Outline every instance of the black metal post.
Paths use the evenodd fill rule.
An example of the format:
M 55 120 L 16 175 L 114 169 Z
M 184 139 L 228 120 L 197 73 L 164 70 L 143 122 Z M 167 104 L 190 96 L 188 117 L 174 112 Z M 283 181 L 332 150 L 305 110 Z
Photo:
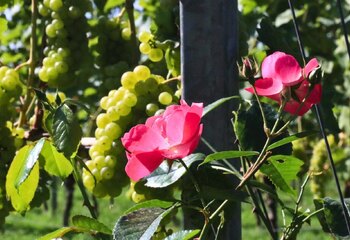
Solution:
M 184 99 L 189 103 L 194 102 L 202 102 L 206 105 L 220 98 L 238 94 L 238 77 L 236 64 L 238 48 L 238 27 L 237 0 L 180 0 L 181 55 L 181 63 L 183 94 Z M 221 150 L 233 149 L 233 143 L 234 139 L 233 135 L 232 126 L 230 121 L 234 107 L 233 103 L 228 103 L 209 114 L 203 119 L 204 127 L 203 137 L 208 140 L 216 149 Z M 234 207 L 234 211 L 232 217 L 226 225 L 224 235 L 224 239 L 231 239 L 229 240 L 241 239 L 241 220 L 240 203 Z

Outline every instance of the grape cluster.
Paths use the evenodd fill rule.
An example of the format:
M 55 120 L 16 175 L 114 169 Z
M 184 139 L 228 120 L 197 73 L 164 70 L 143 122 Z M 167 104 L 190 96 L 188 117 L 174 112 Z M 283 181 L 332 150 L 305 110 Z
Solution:
M 173 194 L 176 187 L 173 185 L 166 188 L 151 188 L 144 186 L 145 182 L 142 181 L 136 182 L 131 181 L 129 187 L 128 191 L 126 192 L 126 196 L 135 203 L 139 203 L 148 200 L 157 199 L 168 200 L 173 198 Z
M 162 60 L 164 55 L 163 50 L 157 47 L 157 43 L 154 38 L 154 35 L 148 32 L 144 31 L 140 33 L 138 38 L 140 42 L 139 48 L 140 52 L 148 56 L 149 59 L 154 62 L 158 62 Z
M 97 116 L 96 121 L 97 127 L 95 131 L 96 143 L 90 148 L 89 153 L 91 159 L 86 162 L 88 170 L 84 168 L 83 175 L 83 181 L 85 186 L 98 197 L 103 197 L 107 195 L 113 197 L 119 195 L 123 186 L 127 185 L 129 181 L 125 173 L 124 169 L 126 162 L 126 158 L 124 149 L 121 143 L 120 138 L 126 131 L 134 125 L 145 121 L 147 117 L 162 113 L 162 108 L 179 100 L 174 94 L 173 90 L 169 86 L 164 83 L 164 78 L 157 75 L 153 75 L 148 67 L 139 64 L 133 71 L 125 72 L 121 78 L 121 87 L 110 91 L 107 96 L 103 97 L 100 102 L 100 106 L 104 111 Z
M 1 68 L 0 66 L 0 106 L 6 106 L 7 104 L 15 99 L 18 99 L 22 92 L 22 84 L 19 79 L 19 74 L 15 70 L 10 68 L 6 66 L 2 66 Z
M 47 56 L 43 59 L 42 66 L 39 72 L 39 77 L 43 82 L 47 82 L 50 87 L 63 88 L 71 86 L 77 78 L 80 70 L 88 57 L 88 42 L 86 34 L 88 29 L 87 19 L 84 14 L 92 8 L 90 0 L 44 0 L 42 4 L 39 5 L 39 12 L 43 17 L 47 17 L 45 32 L 47 37 L 47 46 L 44 50 L 44 55 Z
M 326 148 L 325 143 L 323 139 L 322 139 L 314 146 L 312 156 L 310 163 L 310 170 L 313 174 L 310 184 L 311 191 L 315 198 L 322 198 L 326 196 L 326 188 L 325 188 L 327 181 L 331 178 L 330 167 L 328 160 Z M 333 148 L 336 146 L 335 139 L 333 135 L 329 135 L 327 138 L 331 148 L 335 149 Z

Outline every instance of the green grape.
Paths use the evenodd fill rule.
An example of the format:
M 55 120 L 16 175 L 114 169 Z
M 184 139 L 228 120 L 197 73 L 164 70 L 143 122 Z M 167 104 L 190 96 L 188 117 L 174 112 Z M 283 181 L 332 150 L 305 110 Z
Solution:
M 44 82 L 48 82 L 49 78 L 47 73 L 47 69 L 45 68 L 41 68 L 39 72 L 39 78 Z
M 94 177 L 90 174 L 89 173 L 83 176 L 83 183 L 86 188 L 91 191 L 94 187 L 95 185 L 95 181 Z
M 130 40 L 131 34 L 131 29 L 129 28 L 124 28 L 122 31 L 122 38 L 125 40 Z
M 109 137 L 111 139 L 116 139 L 120 137 L 122 133 L 122 131 L 121 127 L 117 124 L 113 122 L 112 122 L 108 124 L 107 124 L 104 130 L 105 135 Z
M 151 71 L 150 70 L 147 66 L 142 65 L 138 65 L 140 66 L 135 67 L 133 71 L 135 74 L 137 79 L 140 80 L 144 80 L 148 79 L 151 75 Z
M 121 102 L 118 102 L 116 106 L 119 112 L 120 116 L 125 116 L 129 115 L 130 111 L 131 113 L 131 108 L 123 102 L 119 101 Z
M 116 156 L 115 158 L 113 155 L 107 155 L 104 160 L 105 166 L 109 167 L 110 168 L 114 168 L 116 166 L 117 162 Z
M 55 29 L 58 30 L 63 28 L 64 26 L 64 25 L 63 21 L 58 19 L 54 19 L 51 24 L 52 24 Z
M 45 32 L 48 37 L 52 38 L 56 37 L 56 31 L 55 27 L 51 24 L 50 24 L 46 26 Z
M 101 115 L 100 113 L 96 119 L 96 123 L 98 128 L 104 128 L 110 121 L 111 123 L 111 121 L 108 116 L 107 114 L 102 113 Z
M 149 116 L 153 116 L 159 109 L 158 105 L 153 103 L 150 103 L 146 105 L 146 114 Z
M 105 164 L 104 165 L 105 160 L 104 162 L 105 157 L 101 155 L 96 157 L 95 157 L 93 161 L 94 164 L 97 169 L 99 169 L 103 168 Z
M 38 11 L 41 16 L 45 17 L 49 15 L 49 9 L 42 4 L 39 4 L 38 9 Z
M 101 97 L 100 103 L 100 107 L 105 110 L 107 110 L 108 109 L 107 104 L 109 98 L 106 96 L 102 98 Z
M 113 178 L 114 174 L 114 172 L 112 168 L 107 167 L 103 167 L 101 170 L 101 177 L 103 180 L 107 180 Z
M 158 99 L 159 103 L 161 103 L 163 105 L 169 105 L 172 101 L 173 99 L 171 94 L 167 92 L 163 92 L 159 94 Z
M 105 151 L 110 149 L 112 145 L 112 141 L 109 137 L 105 136 L 100 137 L 97 141 L 96 144 L 100 146 L 100 148 L 104 150 Z
M 139 45 L 139 49 L 141 53 L 145 54 L 149 54 L 152 49 L 152 48 L 149 43 L 142 43 Z
M 137 78 L 135 73 L 131 72 L 126 72 L 122 75 L 121 79 L 121 83 L 124 88 L 129 89 L 133 89 L 135 85 L 137 82 Z
M 153 35 L 151 33 L 144 31 L 142 32 L 141 32 L 138 38 L 140 42 L 145 43 L 146 43 L 153 38 Z
M 162 50 L 158 48 L 153 48 L 155 49 L 151 49 L 148 54 L 149 59 L 154 62 L 158 62 L 162 60 L 163 58 L 163 52 Z
M 105 129 L 101 128 L 96 128 L 95 133 L 95 137 L 98 138 L 99 138 L 105 135 L 106 133 L 105 134 Z
M 136 105 L 137 103 L 137 96 L 134 94 L 130 92 L 126 94 L 125 93 L 123 100 L 126 105 L 130 107 L 132 107 Z
M 107 110 L 107 113 L 106 113 L 109 119 L 113 120 L 111 121 L 116 121 L 120 119 L 121 115 L 120 116 L 119 109 L 117 107 L 113 106 L 111 108 L 110 106 Z
M 50 2 L 49 7 L 54 11 L 58 11 L 63 5 L 62 0 L 50 0 Z

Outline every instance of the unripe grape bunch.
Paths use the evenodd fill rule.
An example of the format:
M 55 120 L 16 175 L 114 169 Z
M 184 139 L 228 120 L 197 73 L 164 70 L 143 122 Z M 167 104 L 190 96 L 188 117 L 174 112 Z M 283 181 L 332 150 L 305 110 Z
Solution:
M 148 55 L 148 57 L 151 61 L 156 62 L 158 62 L 162 60 L 164 55 L 163 50 L 157 47 L 157 44 L 154 38 L 154 35 L 146 31 L 144 31 L 140 33 L 138 38 L 140 42 L 139 49 L 142 54 Z
M 124 168 L 127 160 L 120 139 L 126 131 L 136 124 L 145 122 L 146 118 L 162 112 L 165 107 L 179 101 L 178 97 L 174 95 L 174 91 L 167 85 L 163 77 L 157 75 L 153 75 L 147 66 L 139 65 L 132 71 L 128 71 L 123 74 L 121 78 L 121 86 L 117 89 L 112 90 L 100 100 L 100 106 L 104 111 L 99 114 L 96 119 L 96 126 L 95 135 L 96 141 L 89 151 L 91 159 L 86 162 L 88 169 L 84 169 L 83 174 L 83 183 L 90 191 L 98 197 L 103 197 L 107 196 L 114 197 L 119 195 L 123 186 L 126 186 L 129 182 L 128 178 L 125 173 Z
M 76 72 L 82 65 L 85 58 L 82 54 L 88 54 L 88 41 L 86 35 L 88 25 L 84 14 L 91 9 L 91 3 L 87 0 L 44 0 L 42 4 L 39 5 L 39 12 L 46 20 L 46 26 L 45 31 L 47 38 L 47 45 L 44 51 L 45 58 L 43 59 L 42 66 L 39 72 L 39 77 L 43 82 L 47 82 L 50 87 L 64 88 L 71 85 L 77 77 Z

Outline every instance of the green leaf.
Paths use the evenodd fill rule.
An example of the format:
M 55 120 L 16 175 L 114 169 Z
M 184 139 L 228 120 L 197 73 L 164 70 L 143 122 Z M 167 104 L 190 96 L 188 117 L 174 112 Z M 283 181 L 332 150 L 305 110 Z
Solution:
M 307 131 L 299 133 L 298 133 L 287 137 L 280 140 L 270 145 L 267 149 L 267 150 L 271 150 L 273 149 L 281 146 L 299 139 L 312 135 L 318 133 L 318 131 Z
M 124 215 L 142 208 L 148 208 L 155 207 L 164 208 L 168 208 L 175 204 L 173 203 L 175 202 L 164 201 L 156 199 L 153 199 L 148 201 L 142 202 L 133 206 L 124 212 Z
M 17 212 L 24 213 L 28 209 L 29 205 L 33 198 L 38 185 L 39 179 L 39 165 L 37 161 L 34 166 L 33 166 L 27 178 L 20 184 L 18 188 L 15 187 L 15 182 L 18 178 L 21 172 L 22 166 L 27 162 L 25 162 L 29 155 L 33 147 L 28 145 L 20 149 L 17 153 L 11 164 L 6 177 L 6 191 L 7 195 L 11 201 L 13 207 Z
M 51 112 L 52 110 L 53 112 L 53 108 L 45 93 L 43 92 L 39 89 L 33 88 L 34 92 L 35 92 L 36 96 L 43 105 L 45 109 Z
M 61 228 L 56 230 L 41 237 L 36 240 L 50 240 L 60 238 L 64 236 L 66 234 L 72 231 L 76 231 L 79 230 L 74 227 L 63 227 Z
M 346 223 L 343 212 L 342 206 L 340 201 L 336 200 L 327 197 L 322 199 L 314 199 L 314 203 L 317 210 L 324 208 L 317 216 L 324 232 L 330 233 L 336 237 L 348 237 L 350 236 L 347 229 Z M 350 200 L 348 197 L 345 201 L 348 208 L 350 208 Z
M 288 193 L 295 194 L 295 192 L 290 185 L 291 181 L 297 178 L 297 174 L 303 164 L 301 160 L 292 156 L 280 155 L 276 155 L 270 157 L 267 162 L 267 164 L 264 164 L 260 169 L 264 174 L 268 176 L 271 181 L 279 188 L 283 191 Z
M 21 184 L 27 179 L 31 172 L 39 157 L 39 155 L 42 149 L 45 142 L 45 138 L 41 138 L 36 144 L 30 151 L 24 162 L 20 167 L 19 173 L 16 179 L 14 184 L 16 188 L 17 190 Z
M 61 153 L 57 151 L 55 147 L 53 146 L 51 142 L 47 141 L 46 141 L 43 148 L 41 152 L 41 156 L 44 160 L 44 169 L 50 174 L 62 178 L 60 179 L 64 179 L 66 178 L 72 173 L 73 169 L 71 162 Z
M 145 186 L 156 188 L 163 188 L 168 186 L 174 183 L 182 177 L 186 172 L 185 166 L 184 168 L 181 163 L 177 162 L 173 162 L 171 166 L 165 161 L 152 173 L 152 174 L 147 177 L 146 178 L 146 182 Z M 187 167 L 191 167 L 190 166 L 193 162 L 198 161 L 203 159 L 205 155 L 200 153 L 196 153 L 198 154 L 192 154 L 188 156 L 183 159 Z
M 72 222 L 74 226 L 91 231 L 95 231 L 106 234 L 110 235 L 112 234 L 112 230 L 110 229 L 104 224 L 100 222 L 96 219 L 89 217 L 81 215 L 76 215 L 72 217 Z
M 197 229 L 195 230 L 185 230 L 177 232 L 174 233 L 164 239 L 165 240 L 188 240 L 192 239 L 201 232 L 199 231 L 201 230 Z
M 55 110 L 53 117 L 53 141 L 55 145 L 59 151 L 64 153 L 65 156 L 69 158 L 77 151 L 82 135 L 82 130 L 79 123 L 71 110 L 65 103 Z
M 213 161 L 226 159 L 237 158 L 247 156 L 252 156 L 260 154 L 258 153 L 260 152 L 252 151 L 221 151 L 223 152 L 218 152 L 208 155 L 204 160 L 199 166 L 210 162 Z
M 124 0 L 108 0 L 104 7 L 104 11 L 106 12 L 111 9 L 116 7 L 124 3 L 126 1 Z
M 202 115 L 203 117 L 211 111 L 218 107 L 224 103 L 232 99 L 238 99 L 241 97 L 237 96 L 232 96 L 228 97 L 219 99 L 212 103 L 204 107 L 203 115 Z
M 1 17 L 0 20 L 0 34 L 3 34 L 8 28 L 7 23 L 8 23 L 6 19 Z
M 172 209 L 165 210 L 161 208 L 143 208 L 136 211 L 130 213 L 121 217 L 117 222 L 113 230 L 113 239 L 117 240 L 122 239 L 128 240 L 145 239 L 150 239 L 156 231 L 163 217 L 165 217 Z
M 64 104 L 70 105 L 74 105 L 79 107 L 81 108 L 88 113 L 90 112 L 90 110 L 88 106 L 81 102 L 73 99 L 67 98 L 64 100 Z M 59 96 L 58 93 L 57 96 Z

